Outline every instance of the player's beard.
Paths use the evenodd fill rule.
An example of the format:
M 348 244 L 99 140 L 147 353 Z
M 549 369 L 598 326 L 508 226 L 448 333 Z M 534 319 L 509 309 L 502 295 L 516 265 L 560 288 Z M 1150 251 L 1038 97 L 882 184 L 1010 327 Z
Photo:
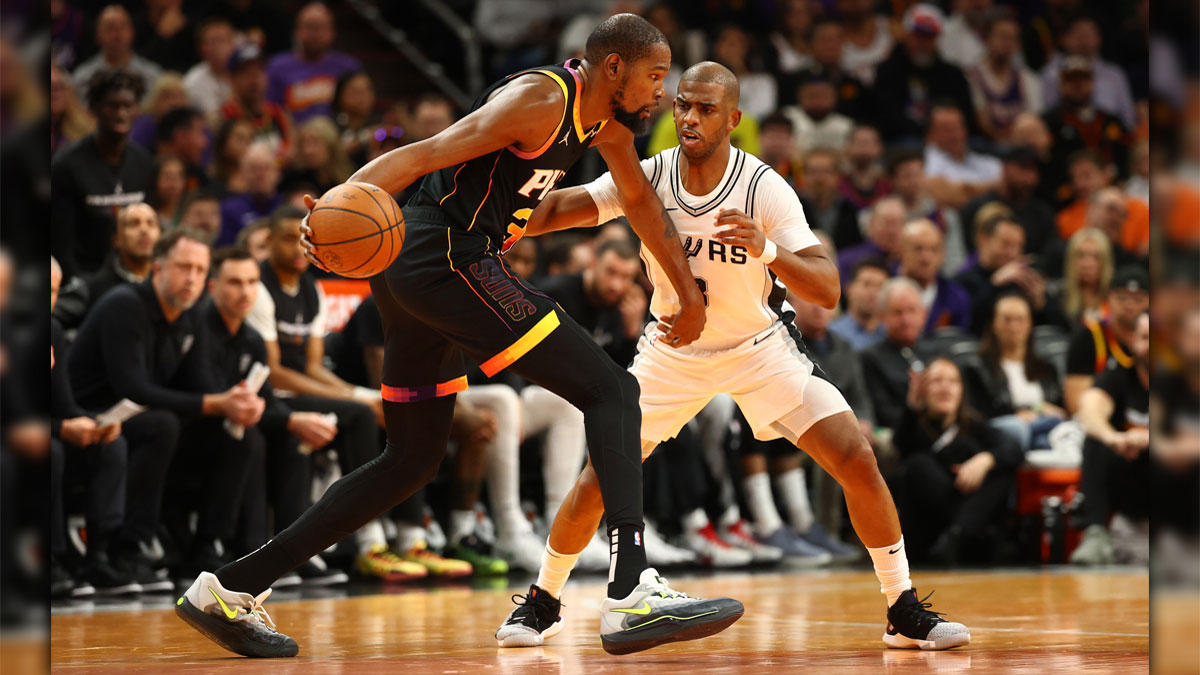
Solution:
M 651 124 L 651 117 L 642 118 L 641 113 L 643 109 L 639 108 L 632 112 L 625 110 L 622 104 L 624 96 L 624 88 L 625 80 L 611 97 L 610 103 L 613 119 L 627 128 L 636 136 L 640 136 L 649 132 Z
M 725 135 L 699 148 L 689 149 L 685 146 L 681 144 L 680 146 L 687 160 L 692 163 L 700 163 L 706 160 L 712 156 L 719 145 L 725 140 Z

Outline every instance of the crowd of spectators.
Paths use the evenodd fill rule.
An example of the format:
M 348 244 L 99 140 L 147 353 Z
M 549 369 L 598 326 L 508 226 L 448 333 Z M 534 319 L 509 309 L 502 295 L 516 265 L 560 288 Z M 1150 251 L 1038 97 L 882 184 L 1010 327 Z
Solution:
M 1148 125 L 1153 99 L 1137 40 L 1143 0 L 1097 16 L 1080 0 L 1062 0 L 1031 16 L 1023 3 L 959 0 L 940 4 L 849 0 L 719 3 L 698 16 L 686 2 L 563 2 L 469 3 L 492 76 L 583 54 L 582 35 L 608 11 L 640 11 L 668 36 L 674 61 L 653 131 L 637 141 L 643 157 L 676 145 L 670 105 L 681 70 L 701 59 L 720 61 L 739 76 L 743 116 L 731 142 L 766 161 L 793 186 L 841 273 L 843 299 L 837 315 L 795 301 L 796 321 L 827 374 L 850 398 L 895 495 L 913 559 L 949 563 L 1033 562 L 1014 545 L 1016 472 L 1029 463 L 1083 466 L 1078 527 L 1087 530 L 1076 563 L 1139 560 L 1149 499 L 1127 485 L 1151 471 L 1144 428 L 1150 248 L 1149 167 L 1157 161 L 1200 171 L 1200 149 L 1150 151 Z M 254 549 L 295 519 L 329 481 L 369 461 L 382 449 L 381 328 L 369 297 L 335 327 L 323 278 L 305 262 L 298 241 L 304 194 L 319 195 L 375 156 L 446 129 L 465 111 L 437 91 L 376 92 L 374 83 L 401 58 L 379 64 L 336 50 L 335 12 L 323 4 L 168 0 L 106 5 L 54 0 L 50 91 L 55 417 L 52 561 L 57 594 L 148 592 Z M 348 555 L 314 559 L 277 585 L 343 582 L 342 568 L 389 580 L 537 569 L 546 527 L 585 459 L 581 416 L 548 392 L 510 378 L 477 376 L 456 409 L 452 461 L 435 484 L 355 534 Z M 856 557 L 837 484 L 792 448 L 757 448 L 730 402 L 719 400 L 646 464 L 647 485 L 675 483 L 647 505 L 650 562 L 728 566 L 786 560 L 812 566 Z M 648 291 L 629 226 L 617 220 L 595 230 L 522 240 L 506 255 L 513 268 L 555 298 L 617 362 L 629 363 L 647 315 Z M 124 398 L 148 409 L 122 423 L 98 427 L 92 418 Z M 598 537 L 580 560 L 583 567 L 606 568 L 607 548 Z M 1166 247 L 1195 247 L 1195 229 L 1175 228 Z M 245 380 L 257 362 L 271 368 L 266 383 L 254 391 Z M 585 161 L 573 180 L 590 180 L 603 163 Z M 1113 539 L 1106 524 L 1113 510 L 1127 536 Z M 75 534 L 75 512 L 86 516 L 86 548 Z M 1183 119 L 1188 138 L 1200 138 L 1200 118 Z

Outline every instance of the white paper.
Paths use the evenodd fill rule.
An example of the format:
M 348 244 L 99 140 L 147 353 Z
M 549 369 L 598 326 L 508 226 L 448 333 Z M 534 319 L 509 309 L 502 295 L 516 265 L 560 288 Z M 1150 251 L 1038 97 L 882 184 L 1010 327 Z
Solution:
M 146 407 L 133 402 L 127 398 L 120 401 L 109 409 L 96 417 L 95 422 L 98 426 L 103 427 L 123 422 L 138 414 L 145 411 Z
M 253 392 L 257 394 L 265 383 L 270 371 L 269 367 L 260 362 L 255 362 L 251 367 L 247 374 L 245 381 L 249 389 Z M 244 436 L 245 427 L 233 423 L 229 419 L 225 419 L 223 425 L 228 434 L 236 440 L 242 440 Z

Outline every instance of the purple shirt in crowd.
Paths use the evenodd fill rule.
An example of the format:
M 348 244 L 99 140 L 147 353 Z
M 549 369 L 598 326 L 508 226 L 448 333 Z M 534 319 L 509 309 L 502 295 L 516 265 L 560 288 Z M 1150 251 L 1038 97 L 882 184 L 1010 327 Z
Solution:
M 846 248 L 839 253 L 837 262 L 842 285 L 845 289 L 853 280 L 854 267 L 867 258 L 877 258 L 884 261 L 888 261 L 888 253 L 873 241 L 868 239 L 862 243 Z M 889 273 L 895 275 L 897 264 L 888 264 Z
M 215 245 L 222 246 L 236 243 L 237 236 L 241 229 L 260 218 L 269 216 L 282 202 L 282 198 L 278 195 L 273 195 L 268 198 L 259 197 L 242 193 L 230 193 L 221 203 L 221 230 Z
M 970 330 L 972 311 L 971 300 L 970 296 L 962 286 L 939 275 L 936 282 L 937 292 L 932 305 L 929 310 L 924 333 L 927 337 L 934 335 L 938 329 L 947 326 L 954 326 L 966 332 Z
M 341 76 L 361 69 L 361 63 L 352 56 L 336 51 L 329 51 L 316 62 L 304 61 L 291 51 L 273 55 L 267 66 L 268 84 L 267 99 L 278 104 L 288 112 L 297 125 L 316 115 L 332 116 L 332 102 L 337 81 Z

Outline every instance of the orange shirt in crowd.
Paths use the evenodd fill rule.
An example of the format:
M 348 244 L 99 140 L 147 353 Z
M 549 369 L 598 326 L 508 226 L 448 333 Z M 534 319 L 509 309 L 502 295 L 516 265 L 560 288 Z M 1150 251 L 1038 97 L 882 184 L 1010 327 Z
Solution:
M 1123 225 L 1119 245 L 1130 253 L 1140 253 L 1146 250 L 1149 244 L 1149 211 L 1146 203 L 1134 198 L 1126 197 L 1127 218 Z M 1056 221 L 1060 236 L 1065 241 L 1085 226 L 1088 207 L 1086 200 L 1078 199 L 1059 212 Z

